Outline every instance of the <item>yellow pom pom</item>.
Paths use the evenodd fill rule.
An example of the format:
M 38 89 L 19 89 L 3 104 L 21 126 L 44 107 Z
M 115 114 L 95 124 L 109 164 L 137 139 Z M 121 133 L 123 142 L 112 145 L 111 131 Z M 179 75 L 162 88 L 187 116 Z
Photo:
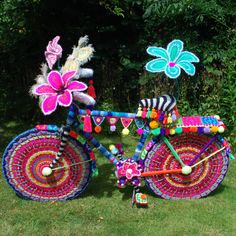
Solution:
M 122 131 L 122 135 L 127 136 L 128 135 L 130 131 L 129 132 L 128 128 L 124 128 Z
M 220 116 L 219 115 L 215 115 L 214 118 L 217 118 L 215 119 L 220 120 Z
M 115 145 L 111 144 L 110 146 L 109 144 L 109 150 L 111 150 L 115 148 Z
M 218 131 L 218 127 L 216 126 L 212 126 L 211 128 L 211 132 L 216 133 Z
M 175 134 L 175 129 L 170 129 L 170 134 L 173 135 Z
M 151 121 L 149 124 L 150 128 L 153 129 L 157 128 L 158 126 L 158 122 L 154 120 L 155 121 Z

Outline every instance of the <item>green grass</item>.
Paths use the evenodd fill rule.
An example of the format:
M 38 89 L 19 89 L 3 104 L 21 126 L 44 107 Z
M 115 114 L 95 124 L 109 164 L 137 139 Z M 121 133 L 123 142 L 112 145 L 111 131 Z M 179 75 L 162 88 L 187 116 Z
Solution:
M 151 194 L 145 186 L 141 190 L 148 195 L 149 205 L 147 209 L 141 208 L 131 207 L 131 200 L 132 190 L 129 186 L 125 189 L 118 189 L 116 186 L 116 180 L 113 172 L 113 168 L 106 159 L 98 155 L 99 172 L 99 176 L 93 179 L 84 194 L 79 198 L 71 201 L 63 202 L 53 202 L 43 203 L 24 200 L 16 196 L 1 175 L 0 182 L 0 235 L 96 235 L 141 235 L 182 235 L 235 235 L 236 229 L 236 185 L 235 178 L 236 162 L 232 162 L 228 173 L 223 183 L 215 192 L 208 197 L 200 200 L 184 201 L 169 201 L 157 198 Z M 18 133 L 30 128 L 13 122 L 0 129 L 1 157 L 7 143 Z M 131 137 L 121 140 L 125 142 L 125 149 L 130 155 L 136 140 Z M 112 137 L 110 136 L 106 138 L 102 136 L 102 142 L 106 145 L 119 142 L 119 137 Z

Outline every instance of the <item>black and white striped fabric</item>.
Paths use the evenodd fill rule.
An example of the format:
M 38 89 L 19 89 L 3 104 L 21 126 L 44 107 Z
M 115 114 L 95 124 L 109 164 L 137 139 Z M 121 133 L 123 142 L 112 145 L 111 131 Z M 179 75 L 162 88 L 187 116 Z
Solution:
M 168 112 L 173 110 L 173 109 L 176 105 L 176 100 L 174 96 L 170 95 L 164 95 L 159 97 L 150 99 L 143 99 L 139 102 L 139 106 L 143 107 L 156 108 L 154 109 L 164 111 Z
M 59 161 L 62 156 L 62 155 L 64 151 L 65 146 L 67 142 L 70 130 L 70 127 L 68 126 L 66 126 L 62 128 L 61 139 L 61 140 L 58 152 L 57 153 L 56 157 L 49 166 L 51 168 L 53 168 Z

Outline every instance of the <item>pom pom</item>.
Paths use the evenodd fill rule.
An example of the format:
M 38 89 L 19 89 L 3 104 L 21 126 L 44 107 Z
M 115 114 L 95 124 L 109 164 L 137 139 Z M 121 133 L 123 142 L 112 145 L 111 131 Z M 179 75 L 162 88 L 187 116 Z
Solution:
M 127 136 L 128 135 L 130 131 L 129 132 L 128 128 L 124 128 L 122 131 L 122 135 Z
M 214 118 L 217 118 L 215 119 L 220 120 L 220 116 L 219 115 L 215 115 Z
M 219 126 L 221 127 L 218 127 L 218 131 L 219 133 L 223 133 L 225 130 L 223 126 Z
M 211 128 L 211 132 L 216 133 L 218 131 L 218 127 L 216 126 L 212 126 Z
M 143 129 L 142 128 L 138 128 L 137 130 L 137 134 L 141 136 L 143 133 Z
M 102 129 L 101 126 L 96 126 L 94 129 L 96 133 L 100 133 Z
M 161 131 L 161 129 L 159 128 L 155 128 L 157 129 L 152 130 L 152 134 L 155 136 L 156 136 L 160 135 Z
M 174 135 L 175 133 L 175 129 L 170 129 L 170 135 Z
M 145 119 L 147 114 L 147 108 L 145 106 L 143 110 L 141 117 L 142 116 L 143 119 Z
M 204 133 L 210 133 L 210 128 L 209 127 L 205 127 L 204 129 Z
M 175 129 L 176 134 L 181 134 L 183 130 L 181 129 L 183 128 L 179 127 Z
M 150 128 L 153 129 L 157 128 L 158 126 L 158 122 L 154 120 L 155 121 L 151 121 L 149 124 Z
M 198 130 L 198 128 L 196 127 L 190 127 L 190 132 L 197 132 Z
M 111 133 L 112 132 L 116 131 L 116 126 L 115 125 L 111 125 L 110 128 Z

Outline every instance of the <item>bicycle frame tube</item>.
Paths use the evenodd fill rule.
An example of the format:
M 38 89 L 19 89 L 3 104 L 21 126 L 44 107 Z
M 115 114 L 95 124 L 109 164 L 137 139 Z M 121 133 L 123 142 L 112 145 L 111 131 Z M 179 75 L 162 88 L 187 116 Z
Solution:
M 115 165 L 118 161 L 114 155 L 109 151 L 97 140 L 89 133 L 83 132 L 80 130 L 79 132 L 85 137 L 87 141 L 91 144 L 98 150 L 99 150 L 102 155 L 106 157 L 109 161 Z M 92 116 L 111 117 L 124 118 L 128 118 L 135 119 L 137 114 L 133 113 L 120 112 L 106 111 L 92 110 L 90 114 Z M 142 150 L 149 133 L 150 132 L 149 125 L 145 125 L 143 134 L 140 138 L 134 153 L 133 158 L 136 162 L 137 161 Z M 87 114 L 85 109 L 79 109 L 76 105 L 72 105 L 68 114 L 67 123 L 74 124 L 74 126 L 78 126 L 78 123 L 76 124 L 77 121 L 75 119 L 76 115 L 80 116 L 85 115 Z

